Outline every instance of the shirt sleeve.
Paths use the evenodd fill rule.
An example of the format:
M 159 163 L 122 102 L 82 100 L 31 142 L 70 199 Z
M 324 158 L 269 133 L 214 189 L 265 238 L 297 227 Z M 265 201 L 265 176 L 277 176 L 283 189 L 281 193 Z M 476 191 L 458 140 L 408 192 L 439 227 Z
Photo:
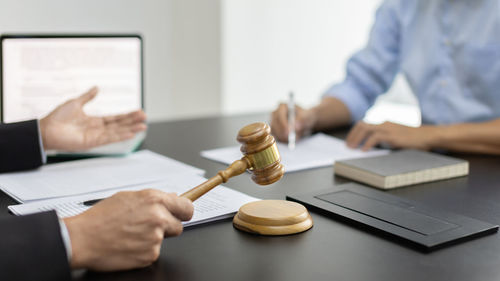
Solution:
M 378 96 L 386 92 L 392 83 L 399 69 L 400 41 L 400 24 L 397 1 L 385 1 L 378 9 L 376 13 L 376 19 L 371 31 L 368 43 L 365 48 L 353 55 L 349 60 L 346 67 L 346 77 L 344 81 L 338 84 L 334 85 L 326 91 L 323 97 L 334 97 L 340 100 L 347 106 L 350 111 L 352 120 L 357 121 L 361 120 L 364 116 L 366 111 L 372 106 Z
M 61 219 L 59 219 L 60 228 L 61 232 L 61 236 L 65 247 L 68 260 L 69 263 L 71 263 L 72 252 L 72 248 L 71 243 L 69 232 L 63 220 Z
M 40 155 L 42 162 L 42 164 L 45 164 L 47 162 L 47 158 L 43 145 L 42 136 L 41 131 L 40 124 L 39 120 L 35 120 L 37 121 L 37 128 L 38 136 L 40 151 Z

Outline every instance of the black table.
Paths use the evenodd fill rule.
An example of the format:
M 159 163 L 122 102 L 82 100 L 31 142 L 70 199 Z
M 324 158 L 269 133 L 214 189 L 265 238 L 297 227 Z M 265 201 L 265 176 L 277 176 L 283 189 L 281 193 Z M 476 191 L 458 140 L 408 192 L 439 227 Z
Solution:
M 165 239 L 159 261 L 148 268 L 124 272 L 106 273 L 85 272 L 77 275 L 77 280 L 315 280 L 484 280 L 500 280 L 500 234 L 494 234 L 429 253 L 420 252 L 406 246 L 313 212 L 314 228 L 302 234 L 279 237 L 267 237 L 248 234 L 234 229 L 230 220 L 221 221 L 189 228 L 179 237 Z M 466 155 L 454 155 L 470 161 L 470 176 L 397 189 L 387 192 L 446 210 L 495 224 L 500 224 L 500 158 L 492 156 Z M 204 169 L 208 178 L 226 166 L 201 158 L 199 152 L 202 150 L 238 144 L 235 139 L 238 130 L 246 124 L 258 121 L 267 121 L 267 115 L 260 114 L 167 122 L 150 124 L 147 138 L 143 147 Z M 288 194 L 328 188 L 346 182 L 344 178 L 334 177 L 332 166 L 288 174 L 279 182 L 267 187 L 261 187 L 252 182 L 248 174 L 233 178 L 225 185 L 256 197 L 270 199 L 283 199 Z M 1 215 L 7 215 L 6 206 L 15 202 L 4 194 L 0 194 Z M 344 136 L 346 130 L 331 133 L 337 136 Z

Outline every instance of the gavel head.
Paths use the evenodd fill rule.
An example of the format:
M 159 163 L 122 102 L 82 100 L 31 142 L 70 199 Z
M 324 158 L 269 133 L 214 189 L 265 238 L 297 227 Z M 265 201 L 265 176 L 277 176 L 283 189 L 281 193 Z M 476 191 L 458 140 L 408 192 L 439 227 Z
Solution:
M 249 164 L 248 170 L 251 172 L 253 181 L 261 185 L 266 185 L 271 184 L 281 179 L 284 174 L 284 168 L 281 162 L 281 158 L 274 138 L 270 133 L 271 131 L 269 126 L 265 123 L 260 122 L 247 125 L 241 129 L 238 134 L 237 139 L 242 145 L 241 150 Z

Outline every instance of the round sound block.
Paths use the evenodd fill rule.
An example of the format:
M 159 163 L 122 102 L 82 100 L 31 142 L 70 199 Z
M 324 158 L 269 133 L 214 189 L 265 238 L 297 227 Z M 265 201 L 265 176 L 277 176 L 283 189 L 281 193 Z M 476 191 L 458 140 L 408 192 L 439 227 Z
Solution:
M 240 230 L 256 234 L 267 235 L 285 235 L 303 232 L 309 229 L 313 226 L 313 221 L 306 208 L 298 203 L 282 200 L 262 200 L 249 203 L 242 206 L 234 217 L 233 222 L 234 227 Z

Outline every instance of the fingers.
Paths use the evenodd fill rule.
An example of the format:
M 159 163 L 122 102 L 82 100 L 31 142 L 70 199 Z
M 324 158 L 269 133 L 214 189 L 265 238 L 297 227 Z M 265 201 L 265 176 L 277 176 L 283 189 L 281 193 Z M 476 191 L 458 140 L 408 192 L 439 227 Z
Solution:
M 165 222 L 163 229 L 163 236 L 166 237 L 171 237 L 178 236 L 182 234 L 183 228 L 183 226 L 180 220 L 169 212 L 165 212 L 164 222 Z
M 346 139 L 347 145 L 352 148 L 358 148 L 360 145 L 363 152 L 371 149 L 377 145 L 384 145 L 390 147 L 397 148 L 405 146 L 406 147 L 412 147 L 411 139 L 415 139 L 418 137 L 410 135 L 412 134 L 410 130 L 414 130 L 407 127 L 389 122 L 385 122 L 378 125 L 372 125 L 359 121 L 349 133 Z
M 279 141 L 284 142 L 288 141 L 289 128 L 288 117 L 288 108 L 287 104 L 282 103 L 272 114 L 271 125 L 272 133 Z M 306 110 L 299 106 L 295 106 L 295 124 L 296 140 L 298 140 L 305 136 L 310 134 L 314 126 L 315 118 L 311 110 Z
M 107 131 L 99 136 L 96 140 L 96 145 L 102 145 L 110 143 L 122 141 L 127 140 L 132 138 L 136 135 L 135 134 L 132 130 L 124 129 L 123 130 L 111 131 Z
M 387 136 L 387 134 L 385 134 L 382 132 L 378 131 L 370 135 L 366 140 L 363 145 L 361 149 L 364 151 L 367 151 L 371 149 L 377 145 L 383 142 L 388 142 L 389 140 Z
M 122 114 L 102 117 L 105 124 L 115 124 L 126 125 L 140 122 L 144 122 L 147 118 L 145 113 L 141 109 L 136 111 L 125 114 Z
M 288 141 L 288 109 L 286 104 L 282 103 L 281 103 L 276 110 L 272 113 L 271 118 L 271 125 L 272 133 L 278 140 L 279 141 L 284 142 Z
M 386 124 L 376 125 L 368 124 L 360 120 L 351 130 L 346 138 L 346 142 L 349 148 L 357 148 L 361 146 L 361 150 L 366 151 L 371 149 L 377 145 L 383 142 L 390 142 L 391 140 L 390 134 Z
M 191 219 L 194 209 L 192 202 L 185 198 L 179 197 L 173 193 L 167 193 L 153 189 L 147 189 L 138 192 L 147 199 L 145 204 L 151 205 L 152 204 L 158 204 L 159 208 L 152 208 L 152 214 L 150 215 L 153 223 L 160 226 L 163 229 L 165 236 L 177 236 L 181 234 L 183 229 L 181 221 L 186 221 Z
M 313 123 L 311 115 L 311 112 L 302 108 L 298 106 L 296 106 L 296 112 L 297 112 L 295 128 L 297 136 L 297 139 L 300 139 L 311 134 L 312 132 Z
M 147 125 L 143 122 L 145 115 L 142 111 L 138 111 L 133 113 L 127 114 L 120 118 L 116 118 L 113 122 L 105 124 L 101 122 L 94 122 L 99 125 L 97 125 L 88 129 L 87 136 L 88 134 L 87 140 L 89 141 L 89 145 L 101 145 L 116 142 L 122 141 L 133 138 L 137 133 L 147 130 Z M 100 118 L 95 118 L 95 120 L 103 120 Z
M 78 97 L 76 100 L 82 106 L 87 103 L 93 99 L 94 99 L 98 92 L 98 88 L 95 86 L 94 86 L 85 93 Z
M 101 129 L 104 134 L 117 134 L 125 132 L 129 132 L 135 134 L 135 133 L 143 131 L 147 129 L 147 125 L 144 123 L 131 123 L 133 124 L 128 124 L 124 125 L 116 124 L 109 125 L 102 128 Z
M 147 127 L 146 124 L 141 123 L 125 127 L 120 127 L 116 126 L 110 127 L 101 127 L 92 129 L 86 132 L 86 140 L 85 147 L 88 148 L 101 145 L 127 140 L 132 138 L 139 132 L 146 130 Z
M 141 195 L 147 198 L 150 204 L 160 204 L 167 210 L 175 217 L 183 221 L 190 220 L 193 214 L 194 210 L 193 204 L 189 199 L 182 197 L 177 196 L 175 193 L 167 193 L 159 190 L 153 189 L 146 189 L 139 191 Z
M 183 230 L 183 226 L 180 220 L 165 208 L 158 197 L 158 194 L 162 191 L 152 190 L 146 190 L 140 192 L 149 193 L 154 193 L 153 197 L 159 200 L 152 200 L 154 203 L 150 203 L 150 200 L 146 200 L 144 204 L 149 204 L 149 210 L 150 211 L 146 212 L 148 223 L 152 228 L 150 231 L 156 234 L 149 236 L 151 244 L 160 243 L 164 237 L 168 237 L 177 236 L 181 234 Z M 145 233 L 139 233 L 141 237 Z M 143 237 L 144 241 L 147 237 Z M 149 194 L 145 196 L 150 196 Z
M 363 141 L 365 141 L 368 136 L 372 134 L 376 127 L 376 125 L 374 125 L 368 124 L 362 121 L 360 121 L 356 123 L 356 124 L 347 135 L 346 142 L 349 148 L 356 148 L 360 146 Z
M 191 219 L 194 212 L 194 207 L 192 203 L 189 199 L 182 197 L 177 196 L 176 194 L 170 193 L 163 193 L 159 196 L 161 196 L 163 204 L 172 215 L 179 219 L 183 221 L 187 221 Z

